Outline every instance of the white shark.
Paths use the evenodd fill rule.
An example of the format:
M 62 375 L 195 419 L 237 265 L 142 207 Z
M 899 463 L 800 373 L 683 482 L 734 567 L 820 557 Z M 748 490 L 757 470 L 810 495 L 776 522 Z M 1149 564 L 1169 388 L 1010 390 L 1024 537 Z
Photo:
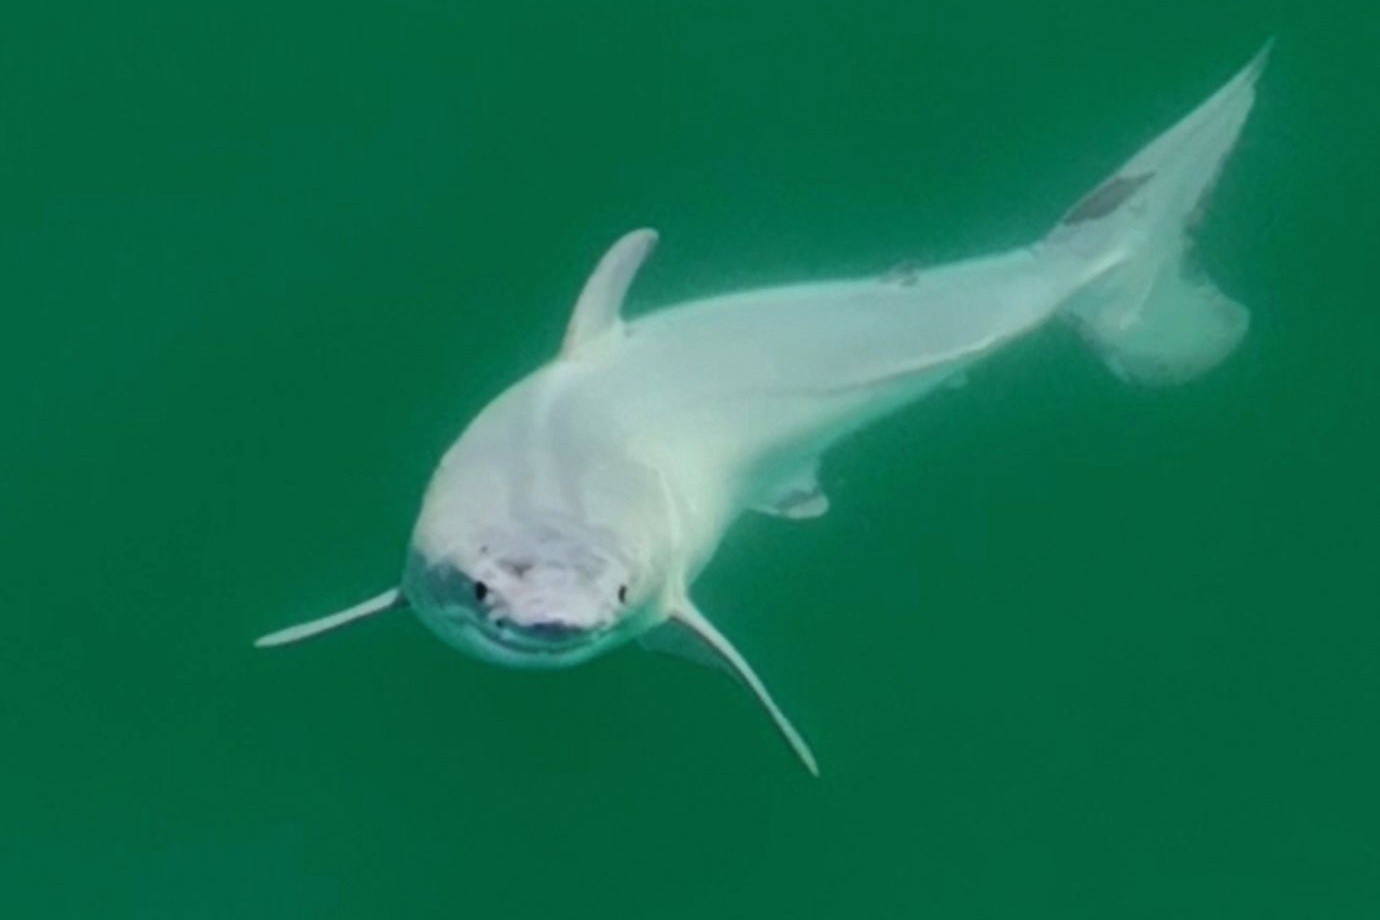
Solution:
M 558 355 L 489 403 L 444 455 L 425 495 L 400 586 L 341 613 L 265 636 L 260 647 L 290 643 L 382 611 L 410 607 L 443 641 L 487 661 L 518 667 L 560 667 L 582 662 L 630 640 L 724 666 L 750 687 L 805 765 L 817 774 L 814 756 L 747 662 L 690 598 L 689 589 L 736 518 L 749 509 L 790 518 L 817 518 L 829 505 L 817 478 L 821 455 L 840 438 L 960 377 L 968 367 L 1054 319 L 1069 320 L 1117 377 L 1154 386 L 1189 380 L 1219 364 L 1240 341 L 1248 326 L 1247 312 L 1186 265 L 1187 234 L 1251 108 L 1268 47 L 1227 84 L 1079 201 L 1042 240 L 1015 251 L 925 270 L 903 268 L 875 277 L 752 290 L 685 303 L 625 322 L 620 315 L 625 293 L 658 239 L 652 230 L 633 231 L 613 245 L 582 289 Z

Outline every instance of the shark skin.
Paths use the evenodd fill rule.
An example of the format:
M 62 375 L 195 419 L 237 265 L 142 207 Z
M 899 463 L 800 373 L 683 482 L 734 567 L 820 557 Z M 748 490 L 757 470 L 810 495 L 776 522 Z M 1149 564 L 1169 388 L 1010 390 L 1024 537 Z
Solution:
M 1188 265 L 1188 234 L 1251 108 L 1268 45 L 1242 71 L 1073 206 L 1044 238 L 1017 250 L 933 268 L 906 267 L 872 277 L 749 290 L 674 305 L 628 321 L 621 316 L 624 296 L 658 240 L 652 229 L 636 230 L 614 243 L 580 293 L 558 354 L 483 408 L 443 457 L 425 493 L 400 586 L 341 613 L 264 636 L 258 646 L 284 645 L 390 609 L 410 608 L 442 641 L 483 660 L 520 669 L 574 666 L 636 638 L 645 646 L 724 668 L 748 686 L 807 769 L 818 775 L 815 757 L 751 666 L 690 598 L 690 588 L 737 517 L 752 510 L 792 519 L 818 518 L 829 508 L 817 474 L 821 458 L 836 441 L 939 388 L 961 385 L 973 365 L 1055 319 L 1071 323 L 1114 374 L 1132 383 L 1154 387 L 1196 378 L 1226 359 L 1247 330 L 1249 314 Z

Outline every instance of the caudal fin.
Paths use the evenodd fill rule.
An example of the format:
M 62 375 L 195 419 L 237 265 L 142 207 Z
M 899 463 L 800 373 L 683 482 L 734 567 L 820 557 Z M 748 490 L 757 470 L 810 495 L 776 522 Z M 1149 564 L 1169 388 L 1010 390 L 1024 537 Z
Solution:
M 1148 145 L 1071 209 L 1044 241 L 1053 257 L 1066 256 L 1087 267 L 1092 280 L 1064 307 L 1064 313 L 1118 377 L 1143 384 L 1164 385 L 1187 381 L 1215 367 L 1236 348 L 1249 326 L 1249 313 L 1188 264 L 1189 233 L 1253 105 L 1255 84 L 1271 50 L 1268 44 L 1236 76 L 1181 121 Z

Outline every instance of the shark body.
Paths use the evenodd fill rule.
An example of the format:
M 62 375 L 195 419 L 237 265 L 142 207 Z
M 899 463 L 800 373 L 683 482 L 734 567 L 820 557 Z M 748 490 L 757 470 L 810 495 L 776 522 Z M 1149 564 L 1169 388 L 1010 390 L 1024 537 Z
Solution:
M 877 277 L 750 290 L 673 306 L 627 322 L 620 316 L 624 295 L 657 240 L 654 230 L 636 230 L 615 243 L 585 283 L 557 357 L 495 398 L 444 455 L 425 494 L 400 585 L 345 612 L 265 636 L 258 645 L 283 645 L 385 610 L 409 607 L 445 642 L 485 660 L 519 668 L 576 665 L 636 637 L 648 646 L 725 666 L 751 689 L 805 765 L 817 773 L 815 757 L 748 663 L 690 598 L 689 589 L 736 518 L 750 509 L 795 519 L 818 517 L 829 507 L 817 477 L 821 457 L 838 439 L 961 377 L 970 366 L 1056 318 L 1071 322 L 1116 376 L 1140 384 L 1163 385 L 1195 378 L 1220 363 L 1237 345 L 1249 325 L 1246 311 L 1186 266 L 1187 234 L 1249 112 L 1268 47 L 1217 92 L 1077 203 L 1042 240 L 1014 251 L 925 270 L 903 267 Z

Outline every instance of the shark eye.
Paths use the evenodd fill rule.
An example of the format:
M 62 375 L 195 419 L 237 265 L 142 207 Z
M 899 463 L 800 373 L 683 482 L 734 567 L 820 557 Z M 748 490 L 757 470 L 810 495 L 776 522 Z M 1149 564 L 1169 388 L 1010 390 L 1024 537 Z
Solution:
M 626 603 L 627 593 L 627 585 L 621 585 L 618 590 L 618 601 L 621 603 Z
M 473 588 L 474 598 L 481 603 L 488 597 L 489 590 L 486 584 L 480 581 L 475 581 Z

